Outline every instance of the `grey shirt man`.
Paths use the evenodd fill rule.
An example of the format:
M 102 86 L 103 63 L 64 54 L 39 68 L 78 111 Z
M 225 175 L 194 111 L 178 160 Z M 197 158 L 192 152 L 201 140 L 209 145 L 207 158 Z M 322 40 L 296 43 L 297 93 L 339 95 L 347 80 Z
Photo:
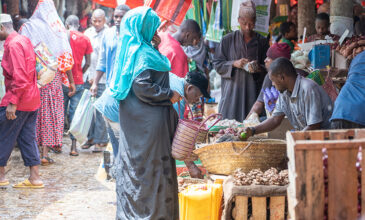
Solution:
M 303 130 L 307 126 L 315 124 L 321 123 L 321 128 L 326 129 L 330 127 L 330 123 L 329 120 L 332 114 L 333 108 L 333 104 L 330 98 L 326 92 L 318 84 L 313 81 L 309 79 L 298 76 L 296 80 L 294 88 L 292 93 L 286 91 L 279 96 L 274 112 L 273 111 L 273 116 L 277 116 L 286 115 L 288 119 L 292 125 L 296 130 Z

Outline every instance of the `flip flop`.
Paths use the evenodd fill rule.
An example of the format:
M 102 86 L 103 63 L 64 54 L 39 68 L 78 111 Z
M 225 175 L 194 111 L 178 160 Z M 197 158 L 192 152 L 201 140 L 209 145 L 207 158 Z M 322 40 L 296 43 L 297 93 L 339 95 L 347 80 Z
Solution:
M 79 156 L 79 153 L 75 151 L 71 151 L 70 154 L 70 156 Z
M 92 153 L 100 153 L 104 151 L 104 150 L 105 149 L 101 148 L 95 146 L 94 151 L 93 149 Z
M 0 182 L 0 186 L 6 186 L 10 184 L 9 181 L 4 181 L 6 182 Z
M 44 187 L 43 183 L 42 185 L 34 185 L 28 180 L 30 179 L 27 179 L 25 180 L 14 185 L 13 184 L 13 188 L 24 188 L 37 189 L 44 188 Z
M 91 142 L 87 142 L 80 147 L 83 149 L 88 149 L 94 145 L 95 144 L 89 143 Z

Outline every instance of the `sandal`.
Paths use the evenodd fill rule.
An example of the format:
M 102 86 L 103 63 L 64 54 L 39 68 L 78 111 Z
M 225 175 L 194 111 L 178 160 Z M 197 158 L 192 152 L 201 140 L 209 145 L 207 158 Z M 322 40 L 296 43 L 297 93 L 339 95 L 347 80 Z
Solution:
M 62 153 L 62 147 L 58 146 L 54 146 L 56 147 L 49 147 L 49 148 L 53 153 L 58 154 Z
M 7 181 L 1 182 L 0 181 L 0 186 L 6 186 L 10 184 L 9 181 L 5 180 Z
M 104 151 L 105 149 L 104 148 L 109 144 L 105 143 L 101 143 L 103 144 L 96 144 L 94 150 L 91 152 L 95 153 L 99 153 Z
M 76 151 L 74 150 L 70 152 L 70 156 L 79 156 L 79 153 Z
M 107 147 L 108 143 L 99 143 L 101 144 L 96 144 L 95 146 L 100 148 Z
M 41 165 L 44 166 L 46 166 L 54 163 L 54 160 L 48 157 L 42 157 L 41 161 Z
M 94 145 L 92 142 L 93 141 L 88 141 L 82 145 L 81 148 L 84 149 L 88 149 Z
M 27 179 L 25 180 L 14 185 L 13 184 L 13 188 L 23 188 L 38 189 L 44 188 L 44 185 L 43 184 L 39 185 L 35 185 L 30 182 L 29 179 Z

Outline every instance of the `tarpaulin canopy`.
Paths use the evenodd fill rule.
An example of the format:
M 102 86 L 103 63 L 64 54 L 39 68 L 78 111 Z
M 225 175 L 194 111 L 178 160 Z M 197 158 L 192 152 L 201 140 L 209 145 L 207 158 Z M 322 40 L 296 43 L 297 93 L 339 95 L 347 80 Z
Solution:
M 128 5 L 131 9 L 144 5 L 144 1 L 142 0 L 108 0 L 93 0 L 93 2 L 100 4 L 104 6 L 112 8 L 116 8 L 118 4 L 124 4 Z

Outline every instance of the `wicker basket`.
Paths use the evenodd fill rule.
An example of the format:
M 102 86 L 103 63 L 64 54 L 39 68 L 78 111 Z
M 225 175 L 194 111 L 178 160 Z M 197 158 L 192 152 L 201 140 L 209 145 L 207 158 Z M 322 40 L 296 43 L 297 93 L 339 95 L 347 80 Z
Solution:
M 226 142 L 208 145 L 195 150 L 194 153 L 198 155 L 203 165 L 209 173 L 231 175 L 236 169 L 241 168 L 244 172 L 248 172 L 254 169 L 260 169 L 264 171 L 272 167 L 280 169 L 285 169 L 287 165 L 286 154 L 286 142 L 282 140 L 267 139 L 257 140 L 250 142 Z
M 196 143 L 203 143 L 206 139 L 210 127 L 207 127 L 206 122 L 212 118 L 216 118 L 215 123 L 211 126 L 214 126 L 217 122 L 221 120 L 222 116 L 220 114 L 216 114 L 210 116 L 205 120 L 201 123 L 196 121 L 185 119 L 180 119 L 175 133 L 172 145 L 172 151 L 171 151 L 173 158 L 183 161 L 184 160 L 188 160 L 192 161 L 197 159 L 194 157 L 193 152 Z M 190 112 L 193 117 L 191 109 L 189 108 Z M 185 100 L 185 101 L 189 107 L 187 100 Z M 179 106 L 179 113 L 180 111 L 180 104 Z

